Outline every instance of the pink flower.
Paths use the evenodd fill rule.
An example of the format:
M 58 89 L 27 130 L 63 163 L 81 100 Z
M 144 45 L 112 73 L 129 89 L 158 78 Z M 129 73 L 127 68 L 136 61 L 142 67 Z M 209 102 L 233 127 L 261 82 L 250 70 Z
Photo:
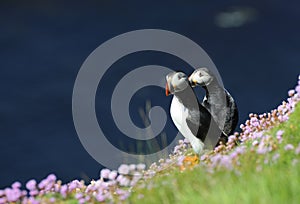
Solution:
M 297 93 L 300 93 L 300 83 L 295 89 Z
M 184 143 L 189 144 L 190 143 L 189 139 L 185 138 L 184 141 Z
M 35 190 L 36 188 L 36 184 L 37 184 L 35 180 L 33 179 L 31 180 L 26 183 L 26 188 L 31 191 L 31 190 Z
M 21 183 L 17 181 L 18 182 L 15 182 L 12 184 L 12 188 L 15 189 L 19 189 L 21 187 Z
M 291 144 L 287 144 L 284 148 L 286 151 L 291 150 L 295 149 L 293 148 L 295 147 Z
M 75 196 L 76 199 L 78 200 L 83 197 L 83 194 L 81 193 L 77 193 Z
M 47 180 L 51 182 L 55 182 L 57 178 L 56 177 L 54 174 L 50 174 L 47 176 Z
M 257 118 L 256 117 L 252 117 L 250 120 L 251 125 L 255 127 L 259 126 L 259 122 Z
M 96 196 L 97 201 L 101 202 L 105 201 L 106 198 L 105 197 L 102 193 L 98 193 Z
M 67 196 L 67 192 L 68 188 L 66 184 L 64 185 L 62 185 L 60 190 L 60 194 L 65 198 Z
M 108 169 L 102 169 L 100 173 L 101 178 L 108 179 L 109 175 L 111 171 Z
M 3 191 L 5 191 L 6 198 L 8 202 L 14 202 L 18 201 L 22 194 L 20 190 L 18 189 L 13 189 L 7 188 Z
M 136 165 L 134 164 L 130 164 L 129 166 L 129 170 L 132 171 L 134 171 L 136 169 Z
M 49 203 L 55 203 L 56 199 L 53 197 L 51 197 L 49 201 L 51 202 Z
M 291 98 L 295 93 L 295 90 L 289 90 L 288 93 L 288 94 Z
M 115 171 L 111 171 L 108 176 L 108 177 L 110 180 L 114 180 L 117 176 L 117 172 Z
M 296 155 L 300 154 L 300 142 L 299 144 L 295 151 L 295 154 L 298 154 Z
M 45 179 L 41 181 L 38 185 L 39 188 L 41 189 L 46 188 L 44 187 L 48 184 L 48 180 Z
M 229 170 L 232 170 L 233 168 L 232 162 L 231 158 L 227 155 L 223 155 L 221 160 L 220 162 L 220 166 L 222 166 Z
M 1 197 L 0 200 L 0 204 L 6 204 L 7 202 L 6 198 L 5 197 Z
M 278 136 L 282 136 L 284 132 L 283 130 L 278 130 L 276 134 Z
M 118 167 L 118 172 L 121 174 L 125 175 L 129 174 L 129 170 L 130 170 L 128 165 L 124 164 L 121 164 L 119 168 Z
M 284 122 L 288 120 L 290 118 L 286 115 L 282 115 L 278 116 L 278 118 L 280 122 Z
M 122 175 L 119 175 L 117 178 L 117 180 L 121 186 L 129 186 L 130 182 L 130 180 L 126 177 Z
M 137 170 L 140 170 L 141 171 L 145 169 L 146 167 L 146 165 L 142 163 L 138 164 L 137 165 Z
M 260 143 L 256 140 L 254 140 L 252 144 L 252 146 L 255 146 L 259 144 Z
M 74 181 L 70 182 L 68 187 L 69 191 L 70 192 L 76 189 L 76 188 L 80 188 L 82 184 L 77 180 L 72 180 Z
M 280 155 L 278 152 L 277 154 L 275 154 L 272 158 L 273 161 L 277 161 L 279 159 Z
M 257 150 L 257 154 L 266 154 L 268 152 L 268 148 L 264 147 L 259 147 Z
M 29 195 L 31 196 L 35 196 L 39 194 L 39 191 L 36 189 L 32 189 L 34 190 L 30 190 Z
M 183 161 L 185 157 L 186 156 L 181 155 L 183 156 L 179 156 L 177 159 L 177 165 L 179 166 L 183 165 Z
M 200 159 L 202 161 L 208 158 L 209 157 L 205 154 L 201 156 Z

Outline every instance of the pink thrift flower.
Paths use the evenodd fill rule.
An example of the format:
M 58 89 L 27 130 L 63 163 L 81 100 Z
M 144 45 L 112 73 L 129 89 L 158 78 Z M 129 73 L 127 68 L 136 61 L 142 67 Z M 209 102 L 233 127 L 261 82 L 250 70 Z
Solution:
M 298 94 L 300 94 L 300 83 L 295 89 Z
M 80 188 L 81 184 L 78 180 L 72 180 L 74 181 L 70 182 L 68 188 L 69 192 L 70 192 L 76 189 L 76 188 Z
M 39 191 L 36 189 L 32 189 L 34 190 L 30 190 L 29 195 L 31 196 L 35 196 L 39 194 Z
M 1 197 L 0 200 L 0 204 L 6 204 L 7 202 L 6 198 L 5 197 Z
M 51 202 L 49 203 L 55 203 L 56 199 L 53 197 L 51 197 L 49 201 Z
M 39 188 L 41 189 L 45 188 L 45 187 L 48 183 L 49 182 L 45 179 L 41 181 L 38 185 Z
M 232 135 L 228 137 L 228 143 L 232 143 L 235 142 L 236 138 L 236 136 L 234 135 Z
M 288 93 L 289 97 L 291 97 L 295 94 L 295 90 L 289 90 Z
M 101 202 L 105 201 L 106 198 L 105 197 L 102 193 L 98 193 L 96 196 L 97 201 Z
M 279 159 L 280 155 L 278 152 L 277 154 L 275 154 L 272 158 L 273 161 L 277 161 Z
M 86 202 L 87 201 L 83 198 L 82 198 L 80 199 L 79 200 L 79 204 L 85 204 Z
M 186 156 L 179 156 L 177 159 L 177 165 L 179 166 L 183 165 L 183 161 L 185 157 Z
M 288 120 L 288 116 L 286 115 L 282 115 L 278 116 L 278 118 L 280 122 L 284 122 Z
M 232 161 L 230 157 L 231 156 L 225 155 L 221 156 L 221 158 L 219 164 L 220 166 L 225 168 L 229 170 L 232 170 L 233 168 Z
M 146 166 L 145 164 L 141 163 L 139 164 L 137 164 L 137 170 L 141 170 L 139 171 L 145 170 Z
M 291 144 L 287 144 L 284 148 L 286 151 L 291 150 L 295 149 L 293 148 L 295 147 Z
M 111 171 L 108 169 L 102 169 L 100 173 L 101 178 L 108 179 L 108 177 Z
M 28 201 L 30 201 L 27 203 L 34 204 L 40 204 L 40 202 L 33 197 L 29 197 Z
M 113 180 L 115 180 L 117 176 L 117 171 L 111 171 L 108 176 L 108 179 Z
M 250 120 L 251 125 L 255 127 L 259 126 L 259 122 L 257 118 L 256 117 L 252 117 Z
M 208 158 L 209 157 L 205 154 L 201 156 L 200 159 L 202 161 Z
M 258 153 L 256 154 L 266 154 L 268 151 L 269 150 L 265 147 L 259 147 L 256 152 Z
M 299 144 L 295 151 L 295 154 L 298 154 L 296 155 L 300 154 L 300 142 Z
M 33 179 L 29 181 L 26 183 L 26 188 L 31 191 L 31 190 L 35 190 L 36 188 L 36 186 L 37 182 Z
M 83 194 L 81 193 L 77 193 L 75 196 L 76 199 L 78 200 L 82 198 L 83 196 Z
M 21 183 L 17 181 L 18 182 L 14 182 L 12 185 L 12 188 L 15 189 L 17 189 L 21 187 Z
M 125 175 L 129 174 L 130 168 L 129 170 L 129 166 L 125 164 L 121 164 L 119 168 L 118 167 L 118 172 L 121 174 Z
M 65 198 L 67 196 L 67 192 L 68 188 L 66 184 L 64 185 L 62 185 L 60 190 L 60 194 Z
M 5 192 L 6 198 L 8 202 L 16 202 L 20 198 L 22 194 L 20 190 L 18 189 L 12 189 L 8 188 L 4 190 Z
M 129 186 L 130 182 L 130 181 L 127 177 L 120 175 L 119 175 L 117 179 L 120 185 L 123 186 Z
M 238 154 L 243 154 L 245 152 L 246 148 L 245 146 L 239 146 L 235 148 L 235 152 Z
M 260 143 L 256 140 L 254 140 L 252 144 L 252 146 L 255 146 L 259 144 Z
M 130 164 L 129 166 L 129 170 L 132 171 L 134 171 L 136 169 L 136 165 L 134 164 Z
M 278 136 L 282 136 L 284 132 L 283 130 L 278 130 L 276 134 Z
M 47 176 L 47 180 L 51 182 L 55 182 L 57 178 L 56 177 L 54 174 L 50 174 Z
M 190 143 L 189 139 L 185 138 L 184 141 L 185 144 L 189 144 Z

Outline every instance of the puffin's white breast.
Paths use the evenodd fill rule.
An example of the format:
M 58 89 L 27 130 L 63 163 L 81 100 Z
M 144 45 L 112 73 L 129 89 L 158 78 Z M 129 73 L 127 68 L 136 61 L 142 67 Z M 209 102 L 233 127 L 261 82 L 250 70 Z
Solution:
M 201 140 L 194 136 L 187 124 L 186 119 L 188 116 L 188 109 L 180 102 L 176 96 L 174 96 L 171 103 L 170 111 L 171 117 L 175 125 L 182 135 L 190 141 L 193 148 L 195 152 L 199 154 L 202 150 L 204 145 L 201 141 Z
M 180 132 L 182 132 L 182 126 L 185 119 L 183 119 L 184 114 L 184 110 L 185 108 L 181 102 L 180 102 L 176 96 L 174 96 L 171 103 L 170 111 L 171 117 L 175 125 Z

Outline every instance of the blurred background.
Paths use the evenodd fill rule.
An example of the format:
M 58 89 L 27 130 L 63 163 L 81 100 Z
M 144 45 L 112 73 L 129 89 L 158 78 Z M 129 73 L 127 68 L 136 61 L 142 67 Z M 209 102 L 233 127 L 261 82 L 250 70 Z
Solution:
M 65 182 L 75 179 L 98 179 L 101 166 L 85 151 L 78 138 L 72 121 L 72 92 L 76 76 L 83 62 L 94 49 L 107 40 L 115 36 L 132 30 L 149 28 L 169 30 L 184 35 L 199 44 L 210 56 L 216 65 L 222 77 L 224 85 L 236 99 L 240 112 L 240 124 L 244 122 L 250 112 L 259 113 L 269 111 L 286 99 L 288 90 L 294 87 L 300 70 L 300 20 L 300 1 L 259 0 L 226 1 L 191 0 L 155 1 L 141 1 L 119 2 L 110 0 L 88 1 L 4 1 L 0 2 L 0 63 L 0 140 L 0 189 L 17 180 L 23 183 L 32 178 L 41 179 L 50 173 L 54 173 Z M 192 71 L 190 67 L 175 57 L 167 54 L 152 52 L 141 52 L 126 56 L 115 63 L 105 75 L 98 88 L 96 103 L 97 115 L 105 119 L 97 118 L 112 142 L 118 143 L 124 135 L 117 131 L 110 115 L 110 98 L 114 87 L 119 79 L 129 71 L 137 67 L 152 64 L 157 64 L 177 70 Z M 164 90 L 156 87 L 140 89 L 134 96 L 130 108 L 132 119 L 138 126 L 144 126 L 138 111 L 146 106 L 146 101 L 151 101 L 151 105 L 161 105 L 167 111 L 172 97 L 165 97 Z M 171 138 L 175 136 L 176 130 L 169 117 L 165 132 Z

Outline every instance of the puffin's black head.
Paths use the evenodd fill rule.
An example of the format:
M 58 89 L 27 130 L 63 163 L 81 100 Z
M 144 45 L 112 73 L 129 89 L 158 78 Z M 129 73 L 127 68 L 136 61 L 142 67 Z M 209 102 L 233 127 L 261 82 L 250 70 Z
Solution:
M 166 94 L 167 96 L 171 94 L 173 94 L 177 92 L 183 91 L 185 89 L 189 86 L 189 83 L 186 74 L 185 74 L 182 72 L 172 72 L 166 76 Z
M 189 79 L 188 79 L 192 87 L 199 86 L 197 85 L 203 86 L 207 86 L 214 80 L 214 76 L 213 75 L 207 68 L 203 67 L 204 68 L 199 68 L 194 71 L 190 76 Z

